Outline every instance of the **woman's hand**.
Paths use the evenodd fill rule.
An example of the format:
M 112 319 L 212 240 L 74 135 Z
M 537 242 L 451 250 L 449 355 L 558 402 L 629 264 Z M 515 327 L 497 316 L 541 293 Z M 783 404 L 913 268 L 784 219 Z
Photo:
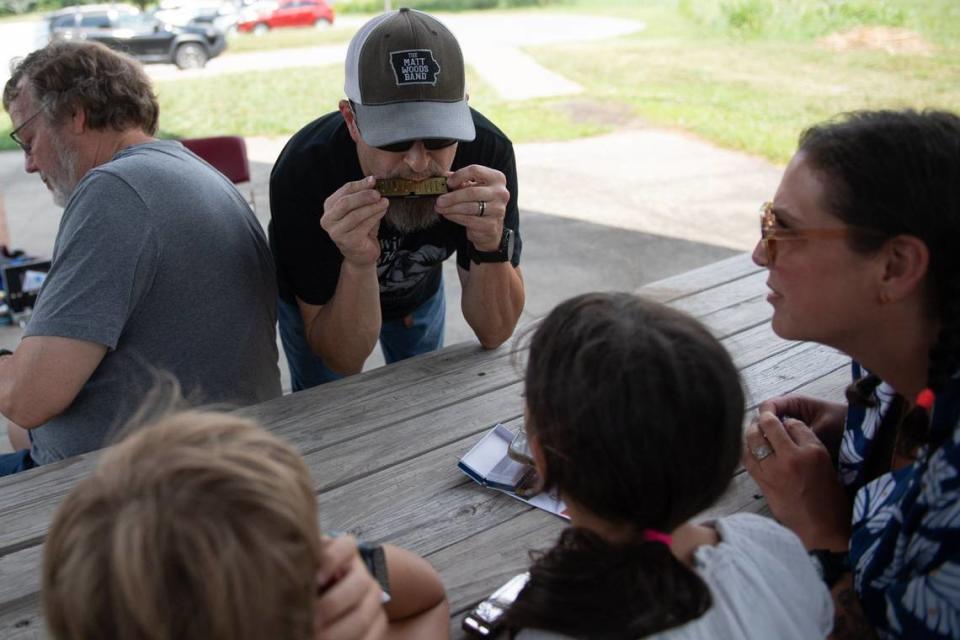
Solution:
M 770 412 L 777 416 L 791 417 L 806 424 L 827 448 L 833 460 L 837 460 L 847 409 L 845 404 L 830 402 L 811 397 L 799 395 L 790 395 L 772 398 L 761 403 L 758 408 L 758 413 Z
M 772 412 L 764 411 L 747 427 L 743 457 L 743 464 L 762 491 L 775 517 L 799 536 L 807 549 L 823 549 L 846 551 L 849 545 L 852 504 L 838 478 L 827 449 L 808 426 L 799 420 L 787 418 L 782 421 Z

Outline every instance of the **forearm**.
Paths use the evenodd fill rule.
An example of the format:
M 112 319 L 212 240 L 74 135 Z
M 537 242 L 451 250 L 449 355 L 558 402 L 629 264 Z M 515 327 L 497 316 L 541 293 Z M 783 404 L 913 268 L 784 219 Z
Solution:
M 512 335 L 524 306 L 525 296 L 523 280 L 519 271 L 508 262 L 472 264 L 462 294 L 462 310 L 464 317 L 484 348 L 491 349 L 498 347 Z
M 449 623 L 450 613 L 448 601 L 444 600 L 416 617 L 395 621 L 389 621 L 386 637 L 391 640 L 416 640 L 425 638 L 436 639 L 449 638 Z
M 848 573 L 843 576 L 831 589 L 834 605 L 834 627 L 830 636 L 831 640 L 858 640 L 876 638 L 875 630 L 867 619 L 853 585 L 853 575 Z
M 449 607 L 442 583 L 434 568 L 423 558 L 409 551 L 390 545 L 384 545 L 391 600 L 385 607 L 391 629 L 390 638 L 437 638 L 446 636 L 449 620 Z
M 15 432 L 21 444 L 26 430 L 40 426 L 48 420 L 62 412 L 67 406 L 51 405 L 54 399 L 29 388 L 21 367 L 24 365 L 16 360 L 23 360 L 15 355 L 0 357 L 0 412 L 9 422 L 8 431 L 11 435 L 11 442 L 14 442 Z
M 32 448 L 27 430 L 24 429 L 13 422 L 8 420 L 7 425 L 8 438 L 14 451 Z
M 357 268 L 344 261 L 341 268 L 338 283 L 333 297 L 321 308 L 306 328 L 307 340 L 313 352 L 322 357 L 329 368 L 342 375 L 349 375 L 361 372 L 364 363 L 376 344 L 381 328 L 381 317 L 379 289 L 375 264 Z

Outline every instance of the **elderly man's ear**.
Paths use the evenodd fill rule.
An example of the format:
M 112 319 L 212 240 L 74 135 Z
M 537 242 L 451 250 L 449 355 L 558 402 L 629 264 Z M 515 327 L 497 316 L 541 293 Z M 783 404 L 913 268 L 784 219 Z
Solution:
M 69 121 L 70 128 L 70 132 L 76 135 L 82 135 L 86 130 L 86 115 L 83 109 L 78 108 L 73 113 Z

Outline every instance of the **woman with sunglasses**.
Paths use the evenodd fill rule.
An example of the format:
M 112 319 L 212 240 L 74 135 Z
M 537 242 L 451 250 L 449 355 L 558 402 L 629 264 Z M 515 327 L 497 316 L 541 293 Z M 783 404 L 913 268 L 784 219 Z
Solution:
M 859 112 L 807 129 L 772 201 L 762 212 L 762 239 L 753 253 L 754 262 L 768 269 L 773 330 L 783 338 L 818 342 L 839 349 L 853 358 L 853 380 L 844 405 L 796 395 L 765 401 L 747 432 L 743 462 L 762 490 L 775 516 L 799 535 L 833 592 L 836 608 L 834 637 L 960 637 L 960 250 L 960 116 L 944 112 Z

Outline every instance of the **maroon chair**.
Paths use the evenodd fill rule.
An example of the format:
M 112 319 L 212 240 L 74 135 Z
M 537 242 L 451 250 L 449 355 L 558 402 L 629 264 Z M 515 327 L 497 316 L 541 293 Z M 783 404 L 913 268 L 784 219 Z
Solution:
M 219 136 L 215 137 L 184 139 L 180 140 L 183 145 L 211 165 L 216 168 L 235 184 L 250 181 L 251 177 L 245 143 L 242 137 L 235 136 Z
M 180 142 L 188 149 L 217 169 L 235 184 L 249 182 L 251 178 L 249 163 L 244 138 L 237 136 L 217 136 L 204 138 L 181 139 Z M 251 183 L 248 202 L 253 210 L 256 211 L 255 196 L 255 191 Z

